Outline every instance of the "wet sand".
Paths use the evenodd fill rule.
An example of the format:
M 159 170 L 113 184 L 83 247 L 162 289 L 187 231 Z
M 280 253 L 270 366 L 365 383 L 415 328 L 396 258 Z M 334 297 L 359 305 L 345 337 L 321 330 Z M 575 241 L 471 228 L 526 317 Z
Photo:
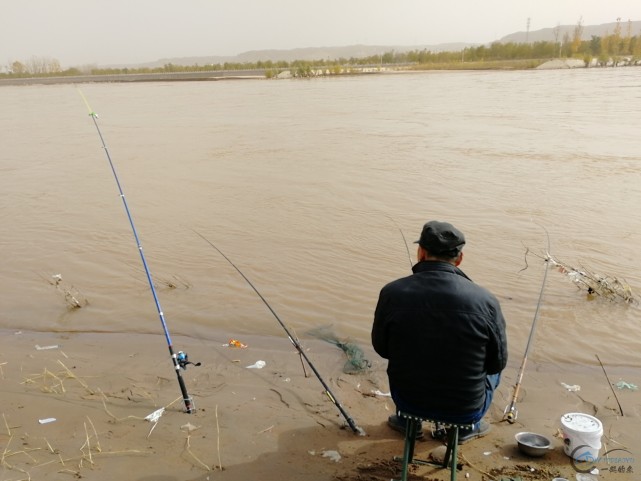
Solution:
M 345 424 L 345 419 L 324 394 L 323 387 L 308 367 L 306 379 L 297 352 L 286 338 L 250 337 L 239 339 L 247 348 L 227 347 L 231 334 L 219 332 L 220 343 L 183 338 L 173 339 L 177 350 L 184 350 L 199 367 L 189 366 L 182 374 L 196 408 L 193 414 L 184 413 L 180 392 L 163 336 L 143 335 L 39 333 L 6 330 L 4 348 L 0 354 L 2 410 L 0 480 L 59 479 L 192 481 L 219 480 L 295 480 L 328 481 L 387 480 L 399 474 L 400 464 L 392 459 L 403 452 L 403 439 L 384 422 L 393 409 L 388 393 L 385 361 L 376 356 L 369 346 L 361 346 L 373 367 L 367 372 L 344 374 L 345 353 L 329 343 L 314 339 L 301 340 L 304 350 L 342 406 L 366 435 L 358 436 Z M 515 424 L 502 421 L 504 408 L 509 402 L 521 359 L 512 359 L 488 416 L 494 427 L 488 436 L 461 446 L 459 460 L 464 465 L 458 479 L 485 480 L 516 479 L 530 480 L 551 479 L 557 475 L 574 480 L 576 472 L 562 448 L 559 417 L 566 412 L 581 412 L 594 415 L 604 423 L 604 451 L 627 449 L 633 459 L 641 445 L 641 392 L 626 389 L 611 389 L 602 370 L 572 366 L 551 371 L 544 365 L 527 363 Z M 551 437 L 554 448 L 542 458 L 531 458 L 519 452 L 513 436 L 520 431 L 531 431 Z M 638 461 L 600 464 L 600 479 L 636 480 L 641 467 Z M 621 380 L 641 386 L 641 375 L 637 370 L 605 366 L 612 384 Z M 449 480 L 449 471 L 423 465 L 414 469 L 411 479 Z M 428 436 L 417 444 L 417 456 L 424 457 L 441 443 Z M 144 418 L 165 406 L 165 410 L 155 425 Z M 267 365 L 261 369 L 246 368 L 260 359 Z M 562 384 L 581 386 L 579 391 L 568 391 Z M 620 414 L 617 398 L 625 415 Z

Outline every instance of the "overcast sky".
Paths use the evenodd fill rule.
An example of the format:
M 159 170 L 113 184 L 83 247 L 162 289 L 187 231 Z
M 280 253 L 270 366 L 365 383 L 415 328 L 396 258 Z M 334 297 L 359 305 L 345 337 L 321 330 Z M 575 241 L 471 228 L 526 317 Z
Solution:
M 576 25 L 581 17 L 585 26 L 614 22 L 620 17 L 623 22 L 641 20 L 641 0 L 324 0 L 320 1 L 302 0 L 0 0 L 0 67 L 16 60 L 25 62 L 34 57 L 58 59 L 63 69 L 88 64 L 108 65 L 149 62 L 165 58 L 216 55 L 235 55 L 249 50 L 280 49 L 355 45 L 433 45 L 452 42 L 489 43 L 511 33 L 526 30 L 529 17 L 531 31 L 563 25 Z

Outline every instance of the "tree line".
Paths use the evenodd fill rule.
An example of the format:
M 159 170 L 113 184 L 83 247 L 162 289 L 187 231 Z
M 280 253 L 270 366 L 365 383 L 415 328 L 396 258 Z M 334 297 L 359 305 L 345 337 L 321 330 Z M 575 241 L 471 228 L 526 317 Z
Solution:
M 168 63 L 160 67 L 120 68 L 102 68 L 91 66 L 82 68 L 74 67 L 63 70 L 57 59 L 33 57 L 27 62 L 14 61 L 7 65 L 5 73 L 0 73 L 0 78 L 19 78 L 23 77 L 138 74 L 243 70 L 264 70 L 266 77 L 272 77 L 284 70 L 290 70 L 294 76 L 304 77 L 313 76 L 319 71 L 329 74 L 338 74 L 350 71 L 350 67 L 411 65 L 415 68 L 465 68 L 464 64 L 499 61 L 528 60 L 544 61 L 554 58 L 578 58 L 583 60 L 587 67 L 595 58 L 599 65 L 641 64 L 641 35 L 632 35 L 629 21 L 626 30 L 618 18 L 614 32 L 603 36 L 592 36 L 590 40 L 582 40 L 583 27 L 581 19 L 574 28 L 572 34 L 566 33 L 561 37 L 559 27 L 553 30 L 555 41 L 493 43 L 488 46 L 467 47 L 459 51 L 434 52 L 427 49 L 402 52 L 391 51 L 378 55 L 359 58 L 339 58 L 335 59 L 282 61 L 263 61 L 239 63 L 231 62 L 187 66 Z

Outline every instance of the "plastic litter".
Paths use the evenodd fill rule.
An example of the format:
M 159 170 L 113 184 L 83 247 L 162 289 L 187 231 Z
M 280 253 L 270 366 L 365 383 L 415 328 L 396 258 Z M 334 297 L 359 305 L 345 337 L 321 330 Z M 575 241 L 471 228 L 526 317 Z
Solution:
M 57 419 L 52 417 L 50 418 L 39 419 L 39 421 L 37 421 L 41 424 L 45 424 L 53 422 L 57 421 L 55 420 Z
M 163 415 L 165 408 L 163 407 L 153 412 L 144 418 L 146 420 L 153 423 L 157 423 L 162 415 Z
M 563 382 L 561 382 L 561 385 L 567 390 L 571 392 L 577 392 L 581 390 L 581 389 L 580 385 L 569 385 Z
M 261 360 L 259 360 L 254 363 L 254 364 L 247 366 L 245 366 L 249 369 L 261 369 L 266 366 L 266 362 Z
M 332 461 L 336 462 L 340 461 L 341 457 L 339 453 L 337 451 L 333 450 L 329 450 L 327 451 L 323 451 L 322 453 L 322 457 L 327 457 L 331 459 Z
M 580 473 L 576 473 L 576 481 L 597 481 L 598 479 L 597 477 L 591 474 Z
M 238 340 L 234 339 L 230 339 L 228 343 L 227 344 L 223 344 L 223 347 L 244 348 L 247 348 L 248 346 Z
M 620 381 L 615 384 L 618 390 L 629 389 L 633 391 L 637 391 L 638 390 L 638 386 L 634 384 L 623 381 Z
M 373 390 L 371 391 L 374 395 L 378 396 L 389 397 L 391 397 L 391 393 L 389 392 L 386 393 L 379 390 Z
M 53 345 L 43 346 L 35 345 L 35 349 L 38 350 L 46 350 L 57 349 L 61 346 L 57 345 Z

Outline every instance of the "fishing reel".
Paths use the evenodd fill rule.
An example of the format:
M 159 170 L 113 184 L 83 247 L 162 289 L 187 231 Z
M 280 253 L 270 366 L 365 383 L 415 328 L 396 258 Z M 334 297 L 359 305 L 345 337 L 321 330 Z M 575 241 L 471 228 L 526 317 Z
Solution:
M 504 420 L 508 421 L 508 423 L 513 424 L 516 420 L 518 415 L 518 411 L 513 404 L 511 405 L 506 406 L 504 413 Z
M 188 360 L 188 354 L 182 351 L 179 351 L 176 356 L 177 362 L 180 367 L 181 368 L 185 370 L 187 369 L 187 365 L 191 364 L 197 367 L 201 365 L 200 361 L 199 363 L 194 363 Z

